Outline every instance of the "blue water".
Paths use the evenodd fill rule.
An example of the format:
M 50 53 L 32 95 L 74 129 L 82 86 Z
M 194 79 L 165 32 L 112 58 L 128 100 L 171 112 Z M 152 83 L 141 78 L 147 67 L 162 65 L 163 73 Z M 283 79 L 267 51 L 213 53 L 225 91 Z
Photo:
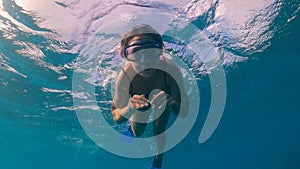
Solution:
M 237 45 L 239 40 L 227 34 L 230 30 L 225 26 L 216 34 L 208 33 L 209 37 L 213 44 L 226 54 L 223 59 L 232 59 L 236 56 L 248 59 L 243 61 L 223 62 L 226 73 L 227 87 L 226 105 L 220 124 L 212 136 L 204 144 L 199 144 L 198 139 L 210 106 L 210 89 L 209 76 L 204 73 L 195 72 L 199 78 L 198 83 L 201 96 L 201 103 L 198 117 L 191 131 L 183 141 L 165 154 L 164 169 L 218 169 L 222 168 L 239 169 L 295 169 L 300 168 L 299 160 L 300 154 L 299 134 L 300 124 L 300 82 L 299 78 L 300 56 L 299 51 L 300 33 L 299 0 L 291 1 L 276 1 L 265 8 L 266 12 L 262 11 L 266 16 L 255 15 L 247 26 L 251 27 L 256 22 L 263 24 L 270 20 L 268 29 L 260 34 L 260 39 L 255 43 L 242 46 Z M 80 53 L 81 47 L 74 53 L 74 42 L 59 39 L 55 31 L 48 28 L 40 27 L 35 21 L 39 17 L 29 11 L 24 12 L 23 8 L 13 1 L 2 0 L 3 11 L 7 12 L 11 18 L 1 14 L 0 19 L 0 162 L 0 168 L 70 168 L 79 169 L 83 168 L 100 169 L 108 168 L 113 169 L 125 168 L 136 169 L 145 169 L 151 164 L 152 158 L 132 159 L 114 155 L 104 150 L 91 140 L 82 128 L 73 109 L 72 90 L 72 77 L 74 69 L 73 65 Z M 221 1 L 216 1 L 211 7 L 191 21 L 195 25 L 202 31 L 215 23 L 216 8 L 221 5 Z M 33 31 L 21 29 L 12 18 Z M 104 94 L 98 99 L 109 101 L 112 96 Z M 149 3 L 152 8 L 161 8 L 161 6 Z M 55 2 L 62 7 L 67 8 L 67 4 Z M 251 38 L 251 31 L 244 39 Z M 227 10 L 235 10 L 230 5 Z M 109 102 L 103 106 L 110 107 Z M 273 16 L 272 11 L 278 14 Z

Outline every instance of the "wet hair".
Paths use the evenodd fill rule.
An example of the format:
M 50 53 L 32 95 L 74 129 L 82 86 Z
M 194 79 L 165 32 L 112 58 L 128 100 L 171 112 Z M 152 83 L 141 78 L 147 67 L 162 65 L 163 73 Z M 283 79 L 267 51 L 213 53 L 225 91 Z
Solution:
M 120 48 L 120 53 L 123 58 L 125 57 L 124 55 L 124 51 L 125 47 L 129 44 L 127 43 L 136 36 L 144 36 L 150 38 L 163 44 L 163 40 L 162 37 L 155 29 L 148 25 L 139 25 L 141 26 L 137 26 L 128 31 L 123 37 L 121 41 Z

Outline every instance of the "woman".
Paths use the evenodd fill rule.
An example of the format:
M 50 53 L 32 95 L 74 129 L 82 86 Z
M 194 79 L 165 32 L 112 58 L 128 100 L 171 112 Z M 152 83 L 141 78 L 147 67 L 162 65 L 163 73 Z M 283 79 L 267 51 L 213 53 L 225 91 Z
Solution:
M 151 27 L 147 25 L 142 25 L 134 28 L 125 35 L 121 42 L 120 51 L 121 56 L 128 61 L 123 67 L 117 78 L 115 87 L 116 87 L 111 109 L 114 120 L 117 123 L 122 123 L 130 119 L 131 125 L 130 130 L 136 138 L 140 136 L 144 133 L 152 109 L 154 110 L 153 131 L 154 135 L 162 134 L 164 136 L 157 140 L 157 153 L 153 161 L 152 168 L 160 168 L 162 165 L 163 151 L 165 140 L 164 132 L 166 128 L 168 121 L 171 112 L 182 117 L 186 116 L 187 112 L 188 103 L 185 91 L 183 87 L 183 78 L 180 71 L 172 61 L 162 56 L 164 45 L 161 35 Z M 165 69 L 172 72 L 172 77 Z

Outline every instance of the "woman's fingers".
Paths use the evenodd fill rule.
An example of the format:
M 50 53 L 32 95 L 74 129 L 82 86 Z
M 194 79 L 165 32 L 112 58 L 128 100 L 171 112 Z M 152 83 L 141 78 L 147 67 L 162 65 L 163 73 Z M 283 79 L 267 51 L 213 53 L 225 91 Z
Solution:
M 134 95 L 134 96 L 130 98 L 131 103 L 134 107 L 135 108 L 141 108 L 145 107 L 149 105 L 149 102 L 147 98 L 146 99 L 144 95 Z
M 136 104 L 148 104 L 148 101 L 146 101 L 138 99 L 131 99 L 131 103 Z
M 131 99 L 131 103 L 136 104 L 144 104 L 148 102 L 138 99 Z
M 168 98 L 168 94 L 166 92 L 162 91 L 160 91 L 160 92 L 152 96 L 151 102 L 146 98 L 144 94 L 140 95 L 134 95 L 130 98 L 130 102 L 133 108 L 138 109 L 149 106 L 150 103 L 152 105 L 158 109 L 162 109 L 167 104 Z

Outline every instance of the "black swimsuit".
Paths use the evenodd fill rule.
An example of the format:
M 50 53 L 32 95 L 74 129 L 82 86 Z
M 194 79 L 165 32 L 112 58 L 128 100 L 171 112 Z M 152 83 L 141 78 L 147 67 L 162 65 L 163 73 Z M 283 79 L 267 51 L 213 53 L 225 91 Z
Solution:
M 138 74 L 135 75 L 132 79 L 130 83 L 129 95 L 132 97 L 132 96 L 136 94 L 139 95 L 144 94 L 145 96 L 145 97 L 149 99 L 150 92 L 156 89 L 160 89 L 160 90 L 164 91 L 170 95 L 170 85 L 168 85 L 166 78 L 170 75 L 164 71 L 160 70 L 161 69 L 156 69 L 154 73 L 149 77 L 144 77 Z
M 148 77 L 141 76 L 141 75 L 137 73 L 134 77 L 131 76 L 133 76 L 135 71 L 134 71 L 132 67 L 130 66 L 127 71 L 122 70 L 130 82 L 129 91 L 129 96 L 133 97 L 133 95 L 140 95 L 144 94 L 147 99 L 149 99 L 149 96 L 152 90 L 158 89 L 164 91 L 169 95 L 170 95 L 170 86 L 167 82 L 167 76 L 168 76 L 172 77 L 166 72 L 162 70 L 158 69 L 153 69 L 154 71 L 152 75 Z M 148 110 L 151 106 L 149 103 L 149 106 L 138 109 L 141 111 L 145 111 Z

